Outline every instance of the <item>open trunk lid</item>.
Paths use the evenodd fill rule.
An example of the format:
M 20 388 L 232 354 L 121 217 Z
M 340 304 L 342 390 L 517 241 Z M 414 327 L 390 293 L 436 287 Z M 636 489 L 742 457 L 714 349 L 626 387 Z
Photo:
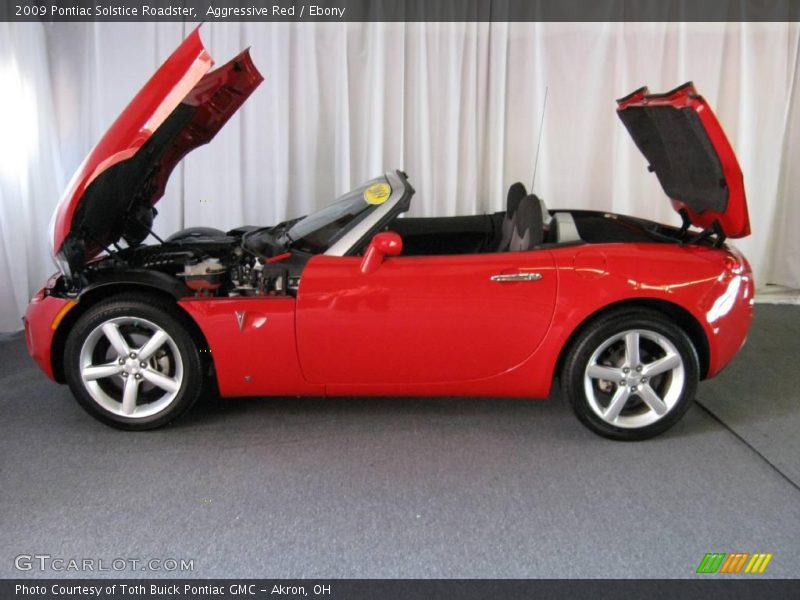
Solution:
M 617 101 L 619 116 L 635 143 L 649 163 L 649 170 L 655 173 L 665 192 L 686 223 L 732 238 L 745 237 L 751 233 L 742 173 L 734 152 L 719 122 L 707 103 L 696 91 L 693 84 L 689 82 L 665 94 L 651 94 L 646 86 Z

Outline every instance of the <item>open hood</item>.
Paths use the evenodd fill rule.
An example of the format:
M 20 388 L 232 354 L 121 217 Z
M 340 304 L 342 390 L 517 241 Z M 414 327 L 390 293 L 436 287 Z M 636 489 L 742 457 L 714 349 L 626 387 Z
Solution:
M 181 44 L 154 74 L 115 121 L 75 173 L 56 209 L 52 223 L 52 248 L 57 261 L 64 271 L 74 271 L 107 247 L 123 240 L 129 245 L 136 245 L 146 238 L 156 212 L 153 207 L 162 196 L 169 176 L 176 164 L 192 149 L 209 142 L 263 80 L 246 50 L 218 69 L 209 72 L 213 62 L 203 45 L 197 28 Z
M 742 173 L 732 148 L 716 117 L 706 102 L 690 82 L 665 94 L 651 94 L 645 86 L 618 101 L 618 114 L 634 141 L 649 163 L 649 169 L 656 174 L 665 192 L 686 223 L 733 238 L 744 237 L 751 234 Z

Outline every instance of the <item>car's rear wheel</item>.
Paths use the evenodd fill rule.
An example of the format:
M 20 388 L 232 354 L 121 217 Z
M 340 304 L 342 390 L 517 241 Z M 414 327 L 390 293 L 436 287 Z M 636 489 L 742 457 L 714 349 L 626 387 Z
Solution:
M 203 384 L 202 367 L 196 342 L 188 330 L 187 323 L 174 306 L 156 297 L 130 295 L 115 297 L 92 306 L 76 322 L 68 337 L 65 350 L 65 377 L 74 395 L 83 408 L 100 421 L 118 428 L 132 430 L 152 429 L 169 423 L 191 407 L 198 398 Z
M 691 341 L 683 330 L 658 312 L 639 310 L 632 312 L 615 312 L 590 323 L 578 336 L 567 355 L 562 372 L 562 386 L 578 418 L 593 431 L 608 438 L 620 440 L 642 440 L 658 435 L 679 420 L 688 409 L 695 395 L 699 374 L 699 363 L 697 353 Z

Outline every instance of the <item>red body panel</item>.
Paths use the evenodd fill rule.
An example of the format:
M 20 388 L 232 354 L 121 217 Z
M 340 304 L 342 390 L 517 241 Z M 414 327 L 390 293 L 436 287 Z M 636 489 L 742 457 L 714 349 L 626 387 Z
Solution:
M 575 329 L 590 316 L 603 308 L 619 302 L 640 299 L 665 301 L 685 309 L 701 325 L 709 344 L 710 356 L 707 376 L 713 376 L 730 360 L 743 343 L 752 318 L 753 284 L 749 266 L 738 253 L 705 247 L 656 244 L 606 244 L 562 249 L 555 252 L 560 281 L 560 293 L 552 327 L 540 351 L 542 364 L 547 364 L 560 352 Z M 730 299 L 731 306 L 714 314 L 712 307 L 730 290 L 731 280 L 738 280 L 735 293 Z M 554 361 L 549 374 L 536 371 L 537 379 L 548 379 L 553 376 Z
M 550 326 L 557 290 L 557 280 L 550 251 L 455 256 L 386 258 L 374 272 L 363 274 L 359 257 L 313 257 L 304 270 L 298 297 L 297 326 L 298 350 L 306 379 L 335 386 L 371 386 L 470 382 L 503 373 L 524 362 L 536 349 Z M 543 278 L 532 282 L 496 282 L 489 279 L 495 274 L 538 272 Z
M 732 258 L 725 258 L 726 268 L 724 274 L 717 280 L 701 303 L 701 310 L 705 310 L 704 315 L 704 326 L 711 341 L 709 368 L 707 377 L 712 377 L 719 373 L 733 358 L 745 342 L 752 321 L 755 287 L 752 272 L 749 264 L 742 254 L 734 248 L 730 248 Z
M 249 297 L 222 299 L 187 299 L 178 303 L 197 323 L 206 338 L 214 361 L 220 393 L 225 396 L 284 395 L 320 395 L 324 393 L 324 386 L 308 384 L 302 376 L 299 365 L 294 332 L 295 310 L 295 299 L 290 297 Z
M 52 326 L 57 316 L 71 301 L 63 298 L 45 295 L 44 290 L 39 290 L 31 300 L 27 308 L 24 320 L 26 344 L 30 355 L 50 379 L 55 380 L 52 361 L 52 348 L 55 331 Z

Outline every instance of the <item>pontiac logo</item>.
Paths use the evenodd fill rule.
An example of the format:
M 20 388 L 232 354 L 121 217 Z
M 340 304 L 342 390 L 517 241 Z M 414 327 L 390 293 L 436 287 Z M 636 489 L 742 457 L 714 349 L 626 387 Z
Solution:
M 239 331 L 243 332 L 246 322 L 250 329 L 259 329 L 268 321 L 267 316 L 259 312 L 253 311 L 234 311 L 235 316 Z

